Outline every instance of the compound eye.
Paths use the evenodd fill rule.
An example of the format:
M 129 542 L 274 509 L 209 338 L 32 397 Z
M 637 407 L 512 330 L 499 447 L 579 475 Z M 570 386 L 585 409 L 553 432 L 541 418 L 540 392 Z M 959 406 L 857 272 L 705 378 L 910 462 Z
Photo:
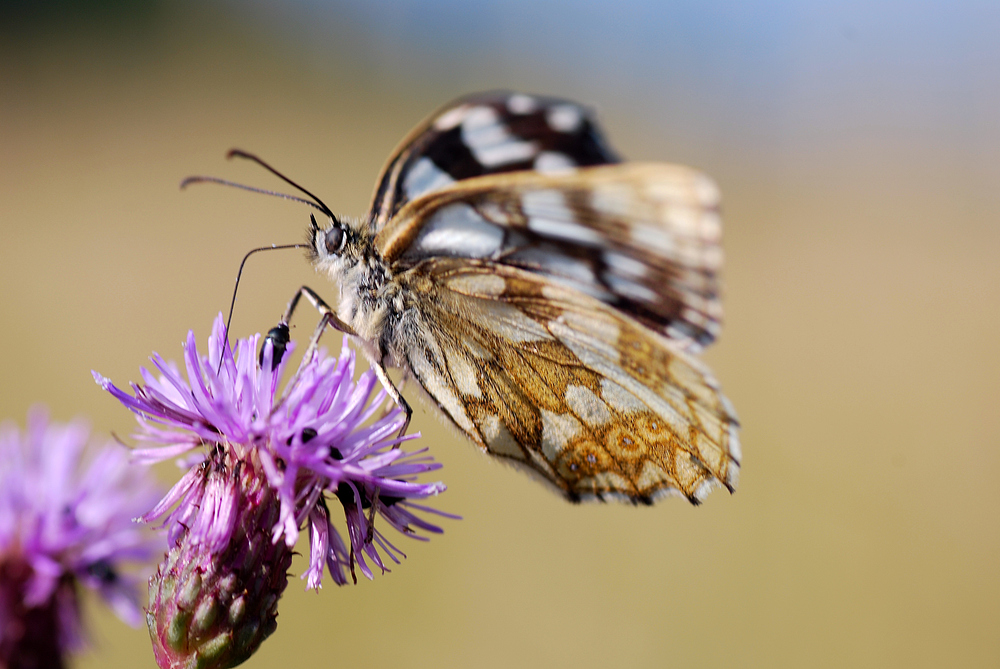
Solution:
M 325 233 L 325 245 L 326 249 L 329 254 L 336 254 L 340 252 L 344 245 L 345 239 L 345 234 L 342 228 L 335 225 Z

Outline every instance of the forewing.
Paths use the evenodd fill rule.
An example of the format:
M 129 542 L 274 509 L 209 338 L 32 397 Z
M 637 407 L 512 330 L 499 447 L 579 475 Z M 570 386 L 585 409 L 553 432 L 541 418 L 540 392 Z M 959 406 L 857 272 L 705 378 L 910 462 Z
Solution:
M 414 129 L 393 152 L 378 180 L 370 213 L 377 232 L 409 201 L 463 179 L 518 170 L 558 171 L 576 167 L 618 162 L 618 158 L 606 145 L 589 111 L 577 103 L 555 98 L 498 91 L 462 97 L 442 107 Z
M 380 251 L 397 273 L 432 258 L 447 257 L 478 259 L 536 272 L 598 299 L 694 350 L 714 340 L 720 328 L 721 312 L 718 274 L 722 261 L 718 190 L 710 179 L 698 171 L 680 165 L 629 163 L 588 168 L 561 174 L 523 172 L 470 179 L 424 196 L 404 207 L 375 240 Z
M 735 413 L 707 369 L 673 343 L 602 303 L 530 272 L 485 261 L 439 259 L 428 261 L 401 276 L 422 319 L 413 329 L 405 355 L 411 372 L 452 421 L 490 454 L 528 468 L 556 486 L 570 499 L 623 497 L 635 502 L 649 502 L 665 494 L 681 494 L 697 504 L 718 483 L 733 491 L 737 483 L 740 456 Z

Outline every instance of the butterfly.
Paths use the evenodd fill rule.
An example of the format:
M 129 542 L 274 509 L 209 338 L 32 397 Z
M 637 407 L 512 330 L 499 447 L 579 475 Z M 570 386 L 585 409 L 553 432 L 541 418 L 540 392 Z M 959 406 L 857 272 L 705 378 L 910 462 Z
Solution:
M 329 221 L 321 227 L 313 216 L 306 249 L 315 268 L 339 286 L 339 302 L 328 320 L 358 340 L 385 384 L 387 368 L 399 368 L 417 383 L 445 418 L 484 452 L 530 473 L 572 501 L 618 499 L 647 504 L 665 495 L 681 495 L 697 505 L 713 487 L 736 488 L 741 460 L 736 412 L 697 353 L 719 334 L 721 315 L 719 273 L 722 262 L 718 188 L 705 174 L 681 165 L 622 162 L 607 145 L 589 110 L 566 99 L 491 91 L 459 98 L 432 114 L 405 137 L 383 168 L 366 218 L 337 217 L 313 195 L 248 153 L 235 154 L 256 160 L 311 197 Z M 392 396 L 409 411 L 409 406 L 397 391 Z

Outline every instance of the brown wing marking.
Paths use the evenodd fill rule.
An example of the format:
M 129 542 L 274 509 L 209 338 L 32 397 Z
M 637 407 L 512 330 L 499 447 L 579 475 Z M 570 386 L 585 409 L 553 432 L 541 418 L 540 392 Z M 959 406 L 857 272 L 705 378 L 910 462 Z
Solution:
M 426 318 L 440 324 L 434 334 L 441 353 L 436 375 L 448 379 L 450 397 L 443 402 L 433 389 L 441 380 L 417 375 L 436 401 L 461 405 L 459 426 L 491 454 L 525 465 L 559 488 L 569 499 L 619 497 L 645 502 L 666 494 L 682 494 L 697 503 L 719 482 L 732 490 L 736 486 L 739 466 L 737 423 L 731 407 L 706 369 L 658 335 L 600 303 L 523 271 L 491 265 L 442 260 L 422 266 L 421 274 Z M 416 367 L 426 368 L 417 354 Z M 520 325 L 541 324 L 541 330 Z M 521 316 L 512 320 L 510 309 Z

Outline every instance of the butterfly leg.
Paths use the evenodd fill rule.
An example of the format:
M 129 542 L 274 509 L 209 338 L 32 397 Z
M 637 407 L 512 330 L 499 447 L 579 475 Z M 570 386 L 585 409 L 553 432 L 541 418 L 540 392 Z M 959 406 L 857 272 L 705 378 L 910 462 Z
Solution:
M 284 326 L 288 324 L 303 295 L 321 315 L 321 319 L 304 354 L 303 360 L 309 360 L 317 352 L 319 340 L 327 326 L 351 336 L 358 336 L 352 327 L 338 317 L 330 306 L 314 291 L 306 286 L 302 286 L 292 298 L 281 321 Z M 371 366 L 377 377 L 382 384 L 387 394 L 402 411 L 404 415 L 404 422 L 397 436 L 402 437 L 408 428 L 413 412 L 409 404 L 402 396 L 399 390 L 389 377 L 387 370 L 382 360 L 371 360 Z
M 401 408 L 404 414 L 404 420 L 396 438 L 401 438 L 407 431 L 412 415 L 412 409 L 408 403 L 402 396 L 399 390 L 388 376 L 385 366 L 380 362 L 373 363 L 372 367 L 390 398 Z M 367 538 L 367 543 L 372 543 L 374 538 L 374 519 L 379 500 L 380 489 L 376 486 L 372 495 Z M 399 448 L 397 444 L 394 448 Z
M 286 327 L 303 295 L 320 312 L 321 318 L 304 354 L 303 361 L 308 361 L 316 354 L 320 338 L 328 325 L 346 334 L 356 336 L 356 332 L 336 315 L 328 304 L 314 291 L 306 286 L 301 286 L 287 306 L 282 322 Z M 396 438 L 404 436 L 412 418 L 412 409 L 409 404 L 402 396 L 399 390 L 389 377 L 383 361 L 381 359 L 372 361 L 371 366 L 387 394 L 402 411 L 404 415 L 404 420 Z M 370 544 L 374 538 L 374 519 L 378 504 L 380 489 L 376 487 L 371 498 L 371 503 L 366 541 Z M 286 392 L 294 384 L 289 382 L 286 386 Z
M 397 438 L 403 436 L 408 428 L 412 415 L 412 409 L 409 404 L 402 396 L 399 390 L 389 377 L 385 366 L 380 362 L 371 364 L 373 369 L 389 396 L 403 412 L 404 416 L 404 421 L 397 435 Z
M 318 348 L 320 338 L 328 325 L 346 334 L 355 335 L 354 330 L 337 316 L 329 305 L 312 290 L 306 286 L 302 286 L 296 293 L 287 305 L 285 313 L 276 327 L 269 331 L 267 339 L 271 340 L 276 351 L 280 350 L 279 358 L 284 354 L 285 348 L 289 340 L 289 322 L 300 301 L 304 294 L 322 316 L 311 338 L 299 368 L 314 357 Z M 287 384 L 279 404 L 283 403 L 290 389 L 294 387 L 298 371 Z M 261 356 L 264 354 L 262 346 Z
M 321 322 L 314 333 L 306 352 L 309 357 L 315 354 L 319 339 L 327 325 L 339 331 L 349 335 L 356 336 L 356 332 L 346 323 L 339 318 L 333 310 L 317 293 L 307 286 L 302 286 L 293 297 L 287 307 L 281 323 L 288 324 L 302 296 L 305 296 L 308 300 L 321 315 Z

